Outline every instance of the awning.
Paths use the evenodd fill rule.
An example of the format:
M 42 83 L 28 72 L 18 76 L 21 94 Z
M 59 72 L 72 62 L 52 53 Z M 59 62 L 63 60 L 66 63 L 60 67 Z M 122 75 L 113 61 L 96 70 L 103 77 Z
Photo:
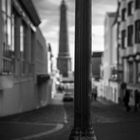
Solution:
M 50 79 L 50 75 L 48 74 L 38 74 L 37 77 L 37 84 L 39 84 L 39 85 L 44 83 Z

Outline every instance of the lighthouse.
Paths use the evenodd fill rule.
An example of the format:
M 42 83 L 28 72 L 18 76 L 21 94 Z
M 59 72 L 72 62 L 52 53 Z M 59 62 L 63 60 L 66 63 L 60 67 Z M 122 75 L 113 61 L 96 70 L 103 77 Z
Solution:
M 69 77 L 69 73 L 71 72 L 71 59 L 69 51 L 68 36 L 67 18 L 67 8 L 65 0 L 62 0 L 60 7 L 60 23 L 59 38 L 59 49 L 57 61 L 57 67 L 60 73 L 63 77 Z

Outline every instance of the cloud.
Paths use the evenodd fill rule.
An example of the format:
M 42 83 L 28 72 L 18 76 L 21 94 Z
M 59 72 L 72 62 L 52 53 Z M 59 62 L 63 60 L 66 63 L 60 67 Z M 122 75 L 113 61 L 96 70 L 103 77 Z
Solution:
M 117 5 L 117 0 L 95 0 L 93 1 L 92 14 L 92 19 L 93 25 L 100 25 L 98 24 L 102 25 L 104 21 L 105 13 L 108 12 L 116 11 Z
M 104 34 L 104 26 L 102 25 L 93 25 L 92 28 L 92 34 L 97 35 L 103 36 Z
M 58 43 L 59 37 L 59 22 L 60 8 L 61 0 L 31 0 L 33 1 L 40 16 L 42 22 L 40 25 L 40 27 L 48 43 L 49 41 L 52 45 L 52 49 L 55 56 L 56 57 L 57 57 L 58 51 L 59 41 Z M 117 4 L 117 0 L 92 0 L 92 44 L 92 50 L 103 50 L 104 46 L 104 37 L 103 39 L 104 31 L 104 21 L 105 13 L 107 12 L 116 11 Z M 73 59 L 74 57 L 74 35 L 75 25 L 74 27 L 75 21 L 75 1 L 77 0 L 65 0 L 67 4 L 67 13 L 69 40 L 70 53 L 72 56 Z
M 102 25 L 93 25 L 92 28 L 92 51 L 103 51 L 104 50 L 103 45 L 104 47 L 104 26 Z

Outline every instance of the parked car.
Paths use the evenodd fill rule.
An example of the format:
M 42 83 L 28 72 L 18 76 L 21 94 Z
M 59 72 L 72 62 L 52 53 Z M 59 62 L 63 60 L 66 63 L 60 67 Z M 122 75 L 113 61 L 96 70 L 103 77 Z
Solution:
M 65 82 L 64 85 L 64 91 L 65 93 L 64 94 L 63 101 L 73 101 L 74 99 L 74 82 Z
M 73 93 L 67 92 L 64 94 L 63 100 L 64 102 L 67 101 L 73 101 L 74 100 L 74 96 Z

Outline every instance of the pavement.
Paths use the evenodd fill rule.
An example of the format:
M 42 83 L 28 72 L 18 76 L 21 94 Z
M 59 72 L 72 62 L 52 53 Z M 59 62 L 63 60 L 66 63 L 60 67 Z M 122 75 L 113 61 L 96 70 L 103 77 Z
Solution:
M 68 140 L 71 130 L 73 126 L 73 102 L 69 102 L 63 103 L 62 100 L 63 95 L 61 94 L 57 94 L 52 102 L 52 104 L 37 110 L 35 110 L 17 115 L 10 116 L 2 118 L 0 118 L 0 140 L 58 140 L 56 139 L 64 140 Z M 126 112 L 124 107 L 121 105 L 115 104 L 106 100 L 99 98 L 98 101 L 93 101 L 92 104 L 91 108 L 93 124 L 94 129 L 97 140 L 140 140 L 140 111 L 136 112 L 133 111 L 133 108 L 130 112 Z
M 93 125 L 96 137 L 97 137 L 97 140 L 140 140 L 140 110 L 137 112 L 135 112 L 133 107 L 131 107 L 131 111 L 127 113 L 124 107 L 124 106 L 112 103 L 112 102 L 99 98 L 99 102 L 93 102 L 92 107 L 92 113 Z
M 63 104 L 62 99 L 63 94 L 58 94 L 58 96 L 57 96 L 53 99 L 51 104 L 46 106 L 42 108 L 27 112 L 15 115 L 4 117 L 0 118 L 0 140 L 24 140 L 37 139 L 40 137 L 52 134 L 53 133 L 58 131 L 63 128 L 65 123 L 67 123 L 67 120 Z

